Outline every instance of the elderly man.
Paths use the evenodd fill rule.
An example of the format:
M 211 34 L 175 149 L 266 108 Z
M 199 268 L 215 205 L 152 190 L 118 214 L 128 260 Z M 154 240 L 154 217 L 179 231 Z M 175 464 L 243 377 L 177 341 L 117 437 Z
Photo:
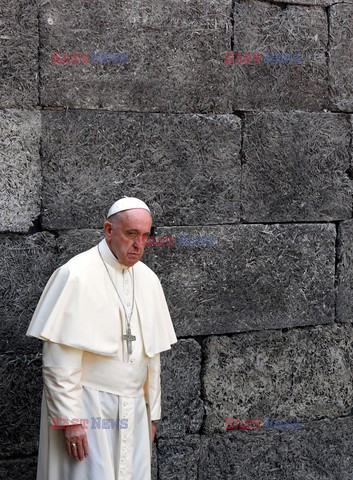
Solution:
M 170 349 L 176 338 L 161 285 L 156 275 L 140 261 L 150 232 L 152 221 L 149 207 L 139 199 L 125 197 L 114 203 L 104 224 L 105 238 L 96 246 L 74 257 L 53 273 L 40 299 L 27 333 L 43 340 L 43 392 L 37 480 L 148 480 L 151 476 L 151 447 L 156 428 L 154 421 L 160 418 L 160 352 Z

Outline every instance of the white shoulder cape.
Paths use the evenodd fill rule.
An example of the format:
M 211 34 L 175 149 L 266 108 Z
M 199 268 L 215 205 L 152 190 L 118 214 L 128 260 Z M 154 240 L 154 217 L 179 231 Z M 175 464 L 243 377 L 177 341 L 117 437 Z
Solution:
M 124 311 L 113 289 L 103 263 L 96 246 L 74 257 L 52 274 L 43 292 L 28 328 L 27 335 L 99 354 L 112 356 L 117 354 L 122 347 L 121 326 L 125 319 Z M 135 299 L 140 319 L 144 345 L 146 354 L 151 357 L 160 352 L 170 349 L 172 344 L 177 341 L 162 287 L 156 274 L 146 265 L 140 261 L 134 265 L 135 289 Z

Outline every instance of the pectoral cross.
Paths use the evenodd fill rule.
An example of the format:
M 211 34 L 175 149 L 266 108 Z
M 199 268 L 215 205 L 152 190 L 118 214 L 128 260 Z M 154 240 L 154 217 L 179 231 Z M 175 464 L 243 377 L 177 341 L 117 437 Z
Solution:
M 132 354 L 132 341 L 134 341 L 136 340 L 136 336 L 132 335 L 130 325 L 128 325 L 127 330 L 127 334 L 125 335 L 123 335 L 123 339 L 127 341 L 127 349 L 129 354 Z

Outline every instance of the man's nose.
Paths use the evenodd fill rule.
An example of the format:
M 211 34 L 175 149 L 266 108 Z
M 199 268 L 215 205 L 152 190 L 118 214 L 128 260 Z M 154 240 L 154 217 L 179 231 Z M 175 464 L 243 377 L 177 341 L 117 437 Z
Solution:
M 142 235 L 140 236 L 136 236 L 134 240 L 134 246 L 137 248 L 143 248 L 145 245 L 145 241 L 143 236 Z

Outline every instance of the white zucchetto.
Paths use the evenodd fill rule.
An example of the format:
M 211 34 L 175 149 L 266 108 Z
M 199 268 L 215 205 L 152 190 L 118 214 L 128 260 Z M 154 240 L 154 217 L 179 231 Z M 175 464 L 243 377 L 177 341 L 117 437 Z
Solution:
M 107 218 L 108 218 L 112 215 L 119 212 L 131 209 L 144 209 L 150 212 L 150 210 L 146 204 L 141 200 L 137 198 L 133 197 L 123 197 L 114 203 L 111 207 L 108 212 Z

